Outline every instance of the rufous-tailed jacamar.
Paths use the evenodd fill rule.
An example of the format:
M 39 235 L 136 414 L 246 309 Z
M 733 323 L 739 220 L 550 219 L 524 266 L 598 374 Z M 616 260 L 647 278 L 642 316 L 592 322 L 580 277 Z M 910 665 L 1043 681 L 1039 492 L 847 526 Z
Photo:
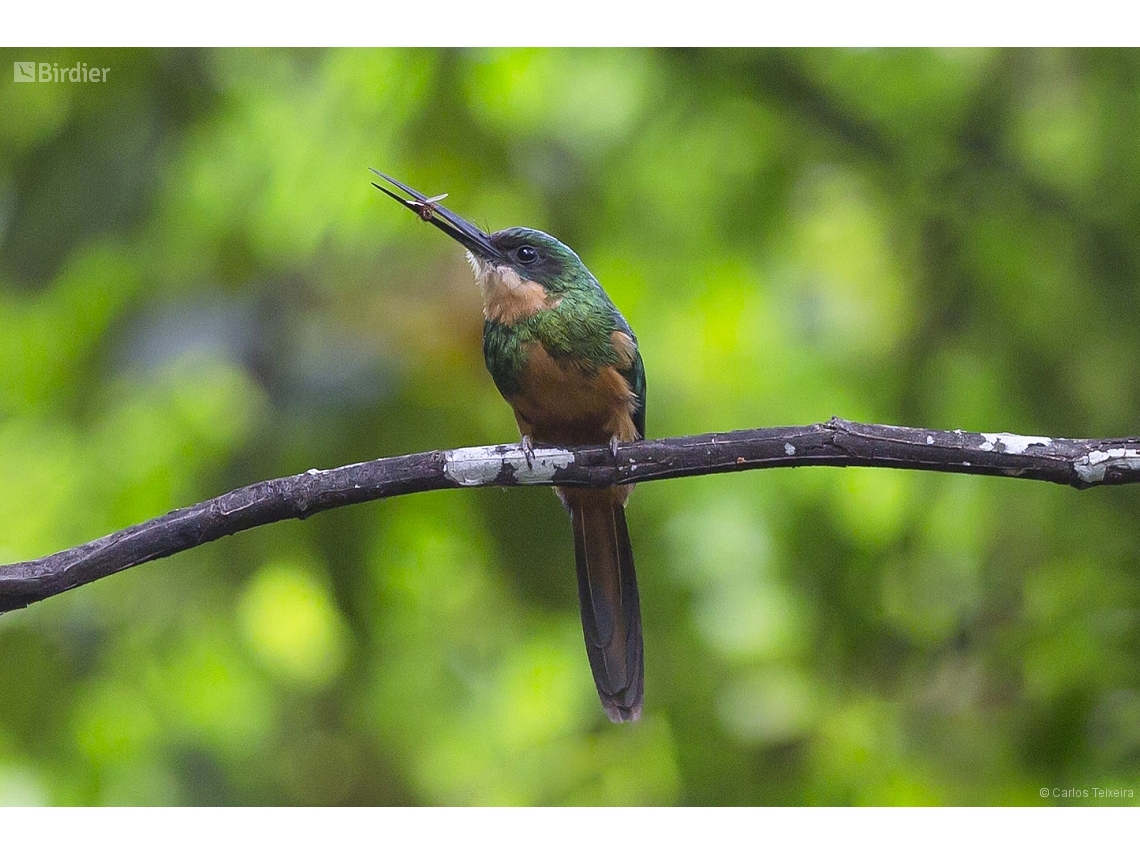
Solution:
M 644 437 L 646 379 L 636 335 L 575 252 L 547 233 L 517 226 L 489 235 L 438 203 L 442 196 L 430 198 L 377 171 L 376 175 L 413 198 L 406 199 L 378 184 L 374 185 L 464 246 L 482 295 L 484 308 L 483 348 L 485 363 L 499 391 L 513 409 L 526 455 L 531 456 L 533 443 L 565 445 L 609 444 L 616 454 L 617 444 Z M 643 700 L 643 646 L 638 594 L 624 508 L 632 486 L 604 488 L 554 488 L 572 518 L 581 614 L 587 651 L 596 686 L 607 716 L 614 722 L 638 720 Z

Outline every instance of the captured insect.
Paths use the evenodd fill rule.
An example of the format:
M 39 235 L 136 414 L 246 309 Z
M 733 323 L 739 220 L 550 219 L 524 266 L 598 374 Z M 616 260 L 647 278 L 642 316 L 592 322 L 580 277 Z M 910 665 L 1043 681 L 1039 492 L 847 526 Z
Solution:
M 437 204 L 450 194 L 445 193 L 430 197 L 425 197 L 420 193 L 394 180 L 375 169 L 370 168 L 371 172 L 383 179 L 392 183 L 405 192 L 414 197 L 413 199 L 404 199 L 386 188 L 375 183 L 371 185 L 415 212 L 424 222 L 432 222 L 437 214 Z
M 430 222 L 433 218 L 436 212 L 436 204 L 446 198 L 449 194 L 445 193 L 421 200 L 409 200 L 408 204 L 416 209 L 419 217 L 426 222 Z

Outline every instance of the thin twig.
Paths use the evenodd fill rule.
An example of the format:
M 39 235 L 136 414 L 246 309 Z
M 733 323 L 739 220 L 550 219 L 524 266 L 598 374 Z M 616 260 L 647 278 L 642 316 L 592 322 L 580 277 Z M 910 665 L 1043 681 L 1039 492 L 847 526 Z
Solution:
M 529 462 L 516 444 L 427 452 L 377 460 L 256 483 L 40 559 L 0 566 L 0 612 L 13 610 L 148 561 L 168 556 L 246 529 L 286 519 L 301 519 L 328 509 L 404 494 L 459 487 L 555 485 L 603 486 L 752 469 L 804 466 L 860 466 L 925 470 L 1034 479 L 1079 487 L 1140 482 L 1140 438 L 1077 440 L 1044 437 L 931 430 L 857 423 L 834 418 L 826 423 L 800 427 L 766 428 L 642 441 L 619 446 L 616 459 L 607 446 L 569 448 L 537 447 Z

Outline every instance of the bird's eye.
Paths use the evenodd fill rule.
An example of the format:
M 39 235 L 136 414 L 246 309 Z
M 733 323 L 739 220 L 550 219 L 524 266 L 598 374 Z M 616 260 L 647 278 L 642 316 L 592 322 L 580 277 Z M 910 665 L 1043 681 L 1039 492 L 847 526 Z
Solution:
M 516 252 L 516 256 L 521 263 L 526 264 L 530 264 L 534 262 L 538 259 L 538 251 L 529 245 L 525 245 L 518 248 Z

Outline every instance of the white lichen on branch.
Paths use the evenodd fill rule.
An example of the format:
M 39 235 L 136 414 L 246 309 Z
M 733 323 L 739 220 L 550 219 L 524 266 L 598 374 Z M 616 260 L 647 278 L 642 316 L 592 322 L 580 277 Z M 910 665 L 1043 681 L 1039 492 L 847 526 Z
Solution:
M 1031 446 L 1050 446 L 1053 442 L 1053 438 L 1041 436 L 1026 436 L 1008 433 L 981 433 L 986 441 L 980 446 L 981 450 L 1015 454 L 1023 454 Z
M 574 463 L 575 459 L 573 452 L 558 448 L 535 448 L 528 457 L 518 445 L 501 445 L 458 449 L 445 452 L 444 471 L 447 478 L 461 486 L 484 486 L 497 483 L 505 467 L 512 467 L 512 482 L 520 484 L 549 483 L 555 472 Z
M 1082 481 L 1089 484 L 1102 483 L 1110 469 L 1140 471 L 1140 450 L 1125 448 L 1111 448 L 1106 450 L 1098 450 L 1092 451 L 1078 459 L 1073 466 L 1074 470 Z

